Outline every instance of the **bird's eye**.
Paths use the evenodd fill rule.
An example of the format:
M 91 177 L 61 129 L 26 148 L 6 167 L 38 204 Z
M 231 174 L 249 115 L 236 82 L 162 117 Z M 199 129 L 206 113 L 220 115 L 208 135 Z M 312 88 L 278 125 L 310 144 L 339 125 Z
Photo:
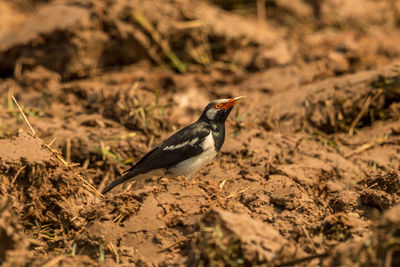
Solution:
M 215 107 L 216 109 L 220 109 L 221 107 L 221 105 L 220 104 L 216 104 Z

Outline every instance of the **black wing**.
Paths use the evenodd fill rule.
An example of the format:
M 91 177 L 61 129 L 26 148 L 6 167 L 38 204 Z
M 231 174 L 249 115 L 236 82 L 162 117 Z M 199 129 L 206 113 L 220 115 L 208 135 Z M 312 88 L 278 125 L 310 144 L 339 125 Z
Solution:
M 140 174 L 144 174 L 152 170 L 159 169 L 166 169 L 179 163 L 182 161 L 200 154 L 203 150 L 201 145 L 205 138 L 210 134 L 210 130 L 208 126 L 200 122 L 200 123 L 191 124 L 182 129 L 164 141 L 141 158 L 136 164 L 126 171 L 124 175 L 113 182 L 102 191 L 103 195 L 116 186 Z

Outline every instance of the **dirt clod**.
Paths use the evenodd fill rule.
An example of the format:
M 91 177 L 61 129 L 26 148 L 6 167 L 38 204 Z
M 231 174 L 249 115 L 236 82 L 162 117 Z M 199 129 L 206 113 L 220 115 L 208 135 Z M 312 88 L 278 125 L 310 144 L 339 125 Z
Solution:
M 280 260 L 287 258 L 293 258 L 297 255 L 301 255 L 302 251 L 295 251 L 294 246 L 286 240 L 274 229 L 269 225 L 255 220 L 245 214 L 235 214 L 220 210 L 212 210 L 203 218 L 198 239 L 195 246 L 200 252 L 200 261 L 195 264 L 205 264 L 214 266 L 226 263 L 234 265 L 244 266 L 251 263 L 276 263 Z

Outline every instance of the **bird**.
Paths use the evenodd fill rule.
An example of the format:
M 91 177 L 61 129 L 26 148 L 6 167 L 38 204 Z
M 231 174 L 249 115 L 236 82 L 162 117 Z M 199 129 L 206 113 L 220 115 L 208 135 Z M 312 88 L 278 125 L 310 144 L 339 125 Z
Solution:
M 188 176 L 206 166 L 216 155 L 223 145 L 225 138 L 225 121 L 236 104 L 246 96 L 233 97 L 235 98 L 213 100 L 207 105 L 197 121 L 181 129 L 155 147 L 141 158 L 139 161 L 130 168 L 119 178 L 115 180 L 101 192 L 105 194 L 117 186 L 140 175 L 151 176 L 163 176 L 167 177 L 180 176 Z

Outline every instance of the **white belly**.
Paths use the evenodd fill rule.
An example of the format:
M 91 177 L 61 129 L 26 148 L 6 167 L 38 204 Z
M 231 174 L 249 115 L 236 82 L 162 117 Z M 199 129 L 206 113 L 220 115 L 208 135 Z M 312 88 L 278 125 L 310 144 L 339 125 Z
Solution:
M 215 158 L 216 154 L 217 154 L 215 150 L 214 142 L 211 132 L 205 139 L 202 144 L 203 152 L 199 155 L 188 159 L 178 164 L 174 167 L 169 169 L 168 173 L 176 175 L 188 175 L 199 170 L 208 164 L 211 160 Z

